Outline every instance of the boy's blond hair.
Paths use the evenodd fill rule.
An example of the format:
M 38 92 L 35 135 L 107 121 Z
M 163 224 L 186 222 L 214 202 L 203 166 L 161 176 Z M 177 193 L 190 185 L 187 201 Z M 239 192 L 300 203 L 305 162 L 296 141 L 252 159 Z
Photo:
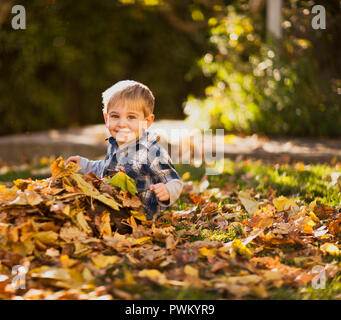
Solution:
M 145 85 L 141 83 L 131 80 L 118 81 L 115 85 L 114 85 L 106 90 L 102 93 L 103 111 L 104 113 L 108 113 L 109 108 L 111 105 L 115 105 L 118 101 L 124 101 L 129 100 L 129 105 L 135 108 L 142 108 L 145 116 L 147 116 L 153 112 L 155 99 L 150 89 Z

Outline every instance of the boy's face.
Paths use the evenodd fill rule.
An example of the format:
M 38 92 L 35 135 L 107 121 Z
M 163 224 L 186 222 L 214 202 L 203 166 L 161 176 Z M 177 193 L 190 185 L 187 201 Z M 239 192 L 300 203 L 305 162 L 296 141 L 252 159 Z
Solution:
M 104 115 L 106 125 L 112 137 L 116 139 L 119 146 L 125 143 L 133 140 L 137 140 L 141 137 L 143 133 L 143 129 L 146 129 L 150 126 L 154 119 L 154 114 L 151 114 L 145 117 L 142 108 L 135 108 L 130 105 L 128 100 L 123 102 L 112 105 L 108 108 L 108 113 Z

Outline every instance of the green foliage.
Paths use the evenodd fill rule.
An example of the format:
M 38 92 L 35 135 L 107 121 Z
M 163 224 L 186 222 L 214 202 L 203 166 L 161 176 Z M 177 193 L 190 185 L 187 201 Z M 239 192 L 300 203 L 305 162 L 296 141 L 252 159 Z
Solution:
M 337 32 L 340 28 L 337 24 L 334 29 L 316 31 L 311 28 L 311 15 L 307 16 L 314 1 L 300 5 L 297 1 L 290 1 L 283 10 L 285 16 L 283 40 L 279 41 L 264 36 L 264 17 L 251 15 L 249 8 L 245 5 L 228 6 L 226 17 L 212 22 L 210 42 L 215 48 L 203 57 L 199 63 L 205 76 L 213 77 L 213 84 L 205 89 L 206 98 L 197 100 L 193 95 L 189 96 L 184 112 L 189 115 L 189 121 L 201 128 L 223 128 L 231 132 L 241 132 L 249 134 L 255 132 L 272 135 L 297 135 L 330 136 L 341 134 L 341 81 L 340 77 L 341 67 L 335 58 L 340 49 L 337 43 Z M 327 19 L 330 23 L 341 15 L 339 11 L 334 12 L 332 4 L 326 3 Z M 325 64 L 325 60 L 331 61 L 329 66 Z

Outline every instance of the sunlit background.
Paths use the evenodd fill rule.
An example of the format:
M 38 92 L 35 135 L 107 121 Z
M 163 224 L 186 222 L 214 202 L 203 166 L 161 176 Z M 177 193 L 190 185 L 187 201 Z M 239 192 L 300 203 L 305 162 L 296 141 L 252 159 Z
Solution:
M 156 98 L 156 119 L 186 119 L 199 129 L 224 128 L 227 132 L 249 134 L 256 133 L 281 136 L 339 136 L 341 132 L 341 65 L 340 52 L 341 12 L 340 1 L 256 0 L 235 1 L 231 0 L 120 0 L 76 1 L 66 0 L 2 0 L 0 6 L 0 134 L 25 133 L 50 129 L 71 128 L 104 122 L 101 112 L 101 92 L 117 81 L 124 79 L 133 79 L 149 85 Z M 17 3 L 26 8 L 26 30 L 12 30 L 11 21 L 14 15 L 10 10 Z M 323 5 L 326 13 L 326 29 L 312 29 L 313 10 L 314 5 Z M 270 8 L 270 4 L 278 3 L 280 12 L 274 6 Z

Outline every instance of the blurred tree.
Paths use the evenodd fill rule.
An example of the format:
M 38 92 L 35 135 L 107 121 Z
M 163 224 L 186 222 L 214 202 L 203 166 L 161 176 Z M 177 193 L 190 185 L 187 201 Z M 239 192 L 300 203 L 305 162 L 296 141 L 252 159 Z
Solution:
M 203 90 L 209 83 L 208 79 L 202 77 L 200 69 L 195 62 L 209 48 L 208 37 L 208 20 L 212 17 L 221 15 L 221 7 L 227 1 L 217 0 L 189 0 L 183 1 L 167 0 L 163 1 L 153 0 L 130 1 L 86 0 L 76 3 L 70 0 L 21 0 L 20 4 L 26 7 L 27 21 L 27 30 L 11 30 L 11 13 L 8 8 L 8 4 L 19 4 L 20 1 L 0 1 L 0 113 L 1 121 L 0 134 L 4 134 L 81 125 L 102 122 L 101 107 L 101 92 L 117 81 L 124 79 L 132 79 L 143 82 L 151 88 L 156 98 L 156 117 L 183 118 L 182 103 L 190 91 L 201 97 Z
M 184 109 L 190 122 L 202 129 L 223 127 L 230 132 L 259 133 L 275 135 L 341 136 L 341 62 L 339 58 L 341 51 L 341 44 L 338 38 L 341 31 L 341 8 L 340 1 L 305 1 L 291 0 L 284 2 L 283 12 L 283 37 L 280 41 L 267 36 L 265 30 L 265 13 L 262 6 L 256 6 L 254 1 L 241 1 L 226 8 L 226 16 L 212 25 L 210 40 L 214 48 L 206 53 L 200 61 L 204 76 L 213 78 L 212 84 L 205 89 L 206 96 L 203 100 L 190 95 Z M 322 4 L 327 10 L 327 30 L 314 30 L 311 25 L 312 18 L 311 9 L 316 4 Z M 251 11 L 249 6 L 252 2 L 255 5 Z

